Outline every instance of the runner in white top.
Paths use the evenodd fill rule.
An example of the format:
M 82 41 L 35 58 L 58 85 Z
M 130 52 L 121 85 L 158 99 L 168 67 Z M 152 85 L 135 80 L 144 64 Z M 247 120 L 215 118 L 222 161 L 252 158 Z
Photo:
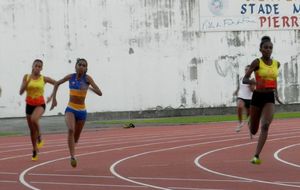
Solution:
M 237 96 L 237 112 L 239 124 L 238 125 L 236 128 L 236 132 L 239 132 L 243 126 L 244 125 L 243 118 L 243 109 L 244 111 L 245 109 L 247 118 L 249 117 L 250 111 L 250 104 L 252 96 L 252 93 L 255 87 L 254 85 L 244 84 L 243 85 L 242 79 L 244 78 L 240 78 L 238 86 L 236 90 L 233 94 L 235 96 Z M 245 73 L 246 73 L 250 66 L 251 65 L 247 65 L 245 68 Z M 253 78 L 252 80 L 254 80 Z

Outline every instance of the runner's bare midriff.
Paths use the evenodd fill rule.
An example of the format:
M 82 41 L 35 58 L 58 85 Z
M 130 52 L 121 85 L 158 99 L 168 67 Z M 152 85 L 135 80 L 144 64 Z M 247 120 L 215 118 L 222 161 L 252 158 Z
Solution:
M 69 102 L 71 102 L 77 104 L 85 104 L 85 97 L 71 96 L 70 95 Z

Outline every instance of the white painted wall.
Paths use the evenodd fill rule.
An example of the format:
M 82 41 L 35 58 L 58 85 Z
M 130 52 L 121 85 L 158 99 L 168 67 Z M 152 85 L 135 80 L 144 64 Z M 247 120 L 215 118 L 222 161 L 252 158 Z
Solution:
M 200 32 L 199 20 L 200 0 L 48 0 L 0 0 L 0 7 L 0 86 L 2 90 L 0 101 L 0 117 L 7 117 L 24 116 L 25 102 L 25 96 L 19 96 L 18 92 L 23 75 L 30 72 L 33 59 L 39 58 L 44 61 L 44 69 L 42 73 L 55 79 L 59 79 L 74 71 L 75 61 L 78 57 L 86 58 L 89 64 L 88 72 L 103 91 L 103 98 L 89 92 L 86 102 L 89 112 L 140 110 L 154 109 L 158 106 L 164 108 L 170 106 L 174 108 L 184 107 L 189 108 L 215 106 L 227 106 L 234 105 L 232 94 L 236 87 L 236 78 L 238 73 L 242 74 L 245 65 L 250 64 L 253 59 L 260 56 L 259 47 L 260 38 L 264 35 L 270 35 L 274 43 L 274 51 L 273 56 L 280 61 L 282 65 L 279 80 L 280 93 L 284 101 L 291 103 L 299 102 L 299 46 L 300 32 L 295 30 L 267 31 L 211 32 Z M 66 82 L 58 91 L 58 107 L 52 111 L 46 111 L 46 115 L 53 115 L 63 113 L 68 100 L 68 86 Z M 53 86 L 47 85 L 46 90 L 46 96 L 50 94 Z

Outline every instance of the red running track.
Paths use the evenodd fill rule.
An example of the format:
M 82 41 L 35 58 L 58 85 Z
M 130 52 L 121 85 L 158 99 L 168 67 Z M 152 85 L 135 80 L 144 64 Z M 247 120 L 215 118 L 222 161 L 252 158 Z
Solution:
M 31 148 L 28 136 L 14 137 L 0 137 L 0 190 L 38 189 L 47 190 L 59 189 L 70 190 L 139 190 L 150 189 L 173 190 L 262 190 L 272 189 L 277 190 L 300 189 L 300 134 L 299 119 L 291 119 L 289 120 L 276 120 L 272 123 L 268 140 L 261 155 L 262 165 L 252 165 L 249 161 L 253 155 L 256 146 L 257 136 L 250 140 L 246 125 L 239 134 L 234 131 L 236 126 L 235 122 L 172 126 L 138 127 L 131 129 L 114 128 L 83 132 L 77 149 L 78 167 L 74 169 L 69 165 L 69 157 L 66 139 L 66 134 L 44 135 L 45 145 L 40 151 L 38 162 L 31 162 Z

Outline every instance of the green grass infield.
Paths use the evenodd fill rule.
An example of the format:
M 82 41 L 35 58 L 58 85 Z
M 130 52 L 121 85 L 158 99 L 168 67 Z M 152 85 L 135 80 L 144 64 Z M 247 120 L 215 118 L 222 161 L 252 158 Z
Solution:
M 198 116 L 178 117 L 157 118 L 153 119 L 134 119 L 114 120 L 93 121 L 93 123 L 100 124 L 129 124 L 127 123 L 143 124 L 147 125 L 148 124 L 175 124 L 179 125 L 186 124 L 194 124 L 201 123 L 214 122 L 235 121 L 237 120 L 237 115 L 219 115 L 215 116 Z M 279 119 L 300 118 L 300 112 L 287 112 L 283 113 L 275 113 L 274 118 Z

